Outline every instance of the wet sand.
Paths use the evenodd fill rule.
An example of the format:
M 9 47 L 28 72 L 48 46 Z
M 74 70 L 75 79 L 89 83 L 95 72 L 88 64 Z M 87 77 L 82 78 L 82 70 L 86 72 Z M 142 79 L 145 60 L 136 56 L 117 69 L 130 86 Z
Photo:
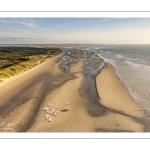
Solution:
M 117 76 L 114 68 L 111 64 L 107 63 L 107 67 L 101 70 L 100 74 L 96 77 L 96 82 L 98 93 L 100 96 L 100 100 L 99 102 L 103 105 L 107 107 L 121 111 L 122 111 L 126 114 L 128 114 L 134 116 L 143 117 L 144 115 L 144 110 L 139 106 L 138 105 L 129 94 L 125 88 L 124 84 L 120 81 L 119 77 Z
M 143 108 L 136 104 L 125 88 L 123 84 L 119 79 L 115 72 L 115 70 L 111 64 L 105 63 L 103 59 L 98 56 L 92 51 L 72 48 L 73 49 L 63 49 L 64 52 L 56 57 L 47 61 L 33 70 L 17 78 L 8 84 L 2 84 L 6 86 L 0 85 L 0 94 L 2 98 L 0 100 L 0 131 L 3 132 L 140 132 L 149 131 L 149 120 L 144 115 Z

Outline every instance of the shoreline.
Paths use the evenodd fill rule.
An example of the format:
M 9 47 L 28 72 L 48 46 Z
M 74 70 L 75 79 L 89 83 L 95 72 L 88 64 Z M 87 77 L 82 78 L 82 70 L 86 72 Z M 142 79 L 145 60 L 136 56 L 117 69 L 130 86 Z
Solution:
M 130 95 L 135 102 L 143 109 L 145 109 L 145 117 L 148 116 L 150 116 L 150 109 L 146 103 L 145 101 L 138 97 L 133 94 L 135 93 L 132 92 L 130 88 L 123 79 L 122 80 L 117 72 L 117 70 L 115 66 L 111 63 L 110 64 L 114 67 L 117 77 L 118 75 L 119 80 L 123 83 L 126 90 Z
M 114 67 L 115 72 L 118 77 L 120 81 L 121 82 L 122 82 L 126 91 L 127 91 L 134 101 L 136 103 L 141 107 L 142 111 L 144 111 L 145 117 L 146 117 L 150 116 L 150 109 L 144 100 L 142 100 L 138 97 L 136 97 L 132 91 L 131 91 L 129 86 L 125 83 L 123 79 L 121 79 L 121 78 L 117 72 L 117 70 L 114 64 L 106 61 L 105 63 L 108 64 L 112 65 L 113 69 Z
M 99 96 L 100 96 L 100 103 L 107 107 L 121 111 L 123 111 L 123 113 L 128 114 L 134 116 L 140 117 L 144 117 L 144 110 L 141 105 L 140 105 L 135 101 L 126 88 L 124 83 L 120 79 L 116 72 L 115 68 L 111 63 L 107 63 L 106 61 L 106 67 L 102 69 L 96 78 L 96 84 Z M 111 102 L 112 101 L 114 102 Z

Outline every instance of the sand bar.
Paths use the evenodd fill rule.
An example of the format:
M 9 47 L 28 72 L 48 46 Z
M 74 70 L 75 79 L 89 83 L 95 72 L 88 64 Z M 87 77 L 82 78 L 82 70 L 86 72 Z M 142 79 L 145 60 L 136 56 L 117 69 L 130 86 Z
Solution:
M 144 116 L 144 110 L 137 104 L 126 90 L 124 85 L 120 80 L 116 73 L 114 68 L 111 64 L 107 63 L 107 67 L 101 70 L 100 74 L 96 77 L 96 81 L 97 85 L 98 93 L 100 97 L 100 103 L 104 105 L 105 106 L 121 111 L 122 111 L 127 114 L 134 116 L 138 116 L 140 117 Z

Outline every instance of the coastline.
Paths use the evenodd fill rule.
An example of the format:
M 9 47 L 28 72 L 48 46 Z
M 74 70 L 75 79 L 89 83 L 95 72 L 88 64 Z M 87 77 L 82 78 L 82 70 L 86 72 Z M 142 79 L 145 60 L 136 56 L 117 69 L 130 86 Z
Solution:
M 136 103 L 129 93 L 126 89 L 125 86 L 116 73 L 116 71 L 113 65 L 109 63 L 106 63 L 106 68 L 104 68 L 99 72 L 101 73 L 97 75 L 96 80 L 97 85 L 98 93 L 100 97 L 100 103 L 104 105 L 105 106 L 121 111 L 122 111 L 126 114 L 139 117 L 144 117 L 144 109 Z
M 136 121 L 135 118 L 139 118 L 139 119 L 144 117 L 144 112 L 142 108 L 135 102 L 125 88 L 124 85 L 116 74 L 115 69 L 111 64 L 107 63 L 107 66 L 100 70 L 100 73 L 96 77 L 96 86 L 98 94 L 100 98 L 99 103 L 105 107 L 102 107 L 96 104 L 91 100 L 87 100 L 83 89 L 82 84 L 85 78 L 84 74 L 83 63 L 83 58 L 76 59 L 69 65 L 69 72 L 67 73 L 62 69 L 60 67 L 61 62 L 57 61 L 66 53 L 62 52 L 61 54 L 37 66 L 17 77 L 13 80 L 9 80 L 8 84 L 1 89 L 3 100 L 4 101 L 0 101 L 0 106 L 2 106 L 9 103 L 9 99 L 17 96 L 23 99 L 25 98 L 19 92 L 23 89 L 27 95 L 27 101 L 23 101 L 20 106 L 16 103 L 14 109 L 8 105 L 11 109 L 5 116 L 0 116 L 0 122 L 9 120 L 12 124 L 13 130 L 5 130 L 1 132 L 72 132 L 143 132 L 145 128 L 144 124 L 140 121 Z M 45 114 L 44 107 L 47 107 L 48 109 L 57 107 L 59 110 L 58 114 L 55 116 L 48 113 L 47 114 L 51 115 L 53 120 L 52 122 L 48 122 L 45 118 Z M 112 109 L 123 112 L 122 114 L 110 110 Z M 69 111 L 63 111 L 69 106 Z M 14 88 L 19 91 L 13 91 Z M 38 79 L 38 83 L 34 81 Z M 68 101 L 69 105 L 65 105 Z M 102 61 L 101 59 L 96 61 Z M 49 103 L 51 104 L 49 107 Z

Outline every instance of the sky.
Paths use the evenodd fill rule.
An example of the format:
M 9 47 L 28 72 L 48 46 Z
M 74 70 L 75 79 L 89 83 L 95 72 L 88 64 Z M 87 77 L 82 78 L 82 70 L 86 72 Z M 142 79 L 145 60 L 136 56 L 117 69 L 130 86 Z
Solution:
M 150 18 L 0 18 L 0 44 L 150 44 Z

